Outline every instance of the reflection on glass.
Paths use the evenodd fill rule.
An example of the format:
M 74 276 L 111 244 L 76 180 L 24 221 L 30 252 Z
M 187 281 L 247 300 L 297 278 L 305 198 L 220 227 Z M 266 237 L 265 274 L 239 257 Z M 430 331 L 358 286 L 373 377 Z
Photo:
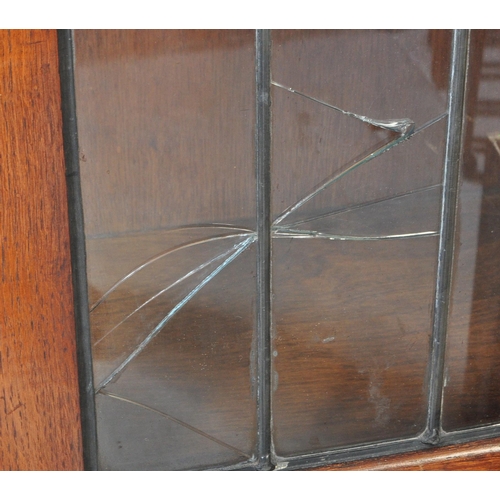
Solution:
M 443 429 L 449 431 L 500 422 L 500 373 L 498 366 L 500 346 L 500 154 L 498 138 L 500 133 L 500 30 L 472 30 L 470 73 L 468 80 L 467 123 L 459 198 L 452 299 L 448 333 L 443 410 Z

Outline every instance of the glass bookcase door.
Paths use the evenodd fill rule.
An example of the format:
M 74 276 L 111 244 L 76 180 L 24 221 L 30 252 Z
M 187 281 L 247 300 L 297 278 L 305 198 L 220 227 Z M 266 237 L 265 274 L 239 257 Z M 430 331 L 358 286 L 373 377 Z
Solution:
M 300 463 L 349 458 L 350 451 L 395 445 L 417 450 L 486 424 L 494 432 L 499 421 L 497 362 L 496 196 L 500 148 L 498 116 L 498 31 L 472 31 L 470 46 L 450 30 L 186 30 L 77 30 L 74 34 L 76 104 L 85 228 L 99 468 L 107 470 L 287 468 Z M 461 167 L 455 239 L 444 240 L 445 228 L 455 220 L 450 169 Z M 463 138 L 449 134 L 465 108 L 468 119 Z M 463 161 L 451 165 L 452 147 L 463 139 Z M 457 90 L 467 74 L 467 100 Z M 450 263 L 450 272 L 443 285 L 443 260 Z M 267 45 L 258 42 L 263 31 L 273 41 Z

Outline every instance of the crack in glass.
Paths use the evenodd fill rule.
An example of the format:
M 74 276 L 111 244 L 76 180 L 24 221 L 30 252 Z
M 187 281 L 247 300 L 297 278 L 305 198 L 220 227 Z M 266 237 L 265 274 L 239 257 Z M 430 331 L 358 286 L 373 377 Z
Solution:
M 235 248 L 233 248 L 207 261 L 185 274 L 175 281 L 162 289 L 140 305 L 119 322 L 92 345 L 96 346 L 101 342 L 133 315 L 164 293 L 186 280 L 190 277 L 214 263 L 229 255 Z M 146 267 L 154 262 L 171 254 L 176 251 L 184 250 L 190 247 L 213 241 L 238 237 L 241 238 L 241 234 L 223 236 L 208 238 L 187 244 L 181 245 L 141 265 L 130 273 L 116 285 L 105 294 L 106 297 L 120 285 Z
M 171 318 L 200 290 L 214 277 L 218 274 L 251 245 L 255 240 L 257 236 L 251 236 L 242 242 L 237 244 L 233 249 L 234 251 L 208 276 L 204 279 L 179 302 L 168 313 L 147 336 L 120 365 L 116 368 L 103 380 L 96 386 L 95 392 L 97 393 L 115 379 L 147 346 L 157 335 Z
M 347 116 L 352 117 L 379 128 L 391 131 L 403 135 L 410 135 L 413 131 L 415 127 L 415 122 L 409 118 L 380 120 L 371 118 L 344 110 L 336 106 L 316 98 L 303 93 L 299 91 L 276 82 L 271 82 L 272 85 L 303 97 L 340 112 Z
M 274 236 L 280 238 L 280 237 L 289 238 L 315 238 L 332 240 L 351 241 L 370 241 L 394 239 L 407 239 L 421 237 L 437 236 L 440 232 L 436 231 L 424 231 L 415 233 L 397 234 L 374 236 L 347 236 L 324 233 L 317 231 L 295 230 L 290 230 L 278 227 L 275 231 Z
M 439 190 L 442 188 L 442 184 L 433 184 L 435 185 L 427 186 L 409 191 L 404 193 L 370 201 L 364 203 L 360 203 L 352 206 L 345 207 L 329 212 L 288 223 L 284 226 L 279 226 L 278 229 L 286 228 L 290 229 L 297 226 L 329 217 L 333 217 L 380 204 L 385 202 L 392 201 L 415 195 L 424 192 L 434 190 Z
M 128 355 L 123 361 L 95 385 L 95 392 L 139 407 L 145 410 L 154 412 L 183 426 L 249 459 L 252 458 L 240 450 L 168 414 L 151 407 L 110 392 L 104 389 L 125 370 L 162 330 L 174 315 L 194 297 L 200 290 L 257 240 L 257 233 L 247 228 L 215 223 L 200 225 L 188 226 L 184 228 L 216 228 L 236 232 L 232 234 L 221 235 L 195 240 L 167 250 L 149 259 L 131 271 L 112 286 L 91 306 L 90 313 L 94 313 L 98 307 L 112 298 L 122 286 L 154 263 L 194 246 L 199 246 L 219 240 L 240 239 L 232 247 L 204 262 L 161 289 L 139 305 L 93 343 L 96 346 L 115 331 L 121 325 L 144 308 L 158 297 L 210 266 L 222 260 L 220 264 L 187 293 L 156 325 L 150 332 Z M 271 226 L 271 238 L 299 238 L 310 239 L 317 238 L 330 240 L 357 241 L 389 240 L 434 237 L 440 233 L 436 230 L 431 230 L 405 233 L 370 235 L 366 236 L 337 234 L 322 231 L 297 229 L 298 226 L 314 221 L 350 212 L 385 202 L 408 197 L 417 193 L 434 189 L 441 189 L 441 184 L 420 188 L 401 194 L 378 200 L 373 200 L 327 213 L 285 223 L 286 219 L 309 201 L 358 167 L 367 163 L 407 140 L 446 117 L 446 112 L 417 128 L 410 118 L 379 120 L 352 113 L 283 85 L 272 81 L 273 86 L 323 105 L 328 108 L 370 125 L 397 134 L 393 139 L 378 144 L 371 151 L 362 154 L 344 166 L 340 171 L 325 179 L 304 197 L 294 203 L 276 217 Z
M 157 414 L 167 419 L 188 429 L 193 432 L 202 436 L 226 448 L 231 450 L 248 459 L 252 457 L 241 450 L 210 435 L 197 428 L 190 425 L 166 413 L 144 404 L 118 395 L 105 390 L 101 390 L 100 394 L 120 401 L 134 405 L 146 410 Z

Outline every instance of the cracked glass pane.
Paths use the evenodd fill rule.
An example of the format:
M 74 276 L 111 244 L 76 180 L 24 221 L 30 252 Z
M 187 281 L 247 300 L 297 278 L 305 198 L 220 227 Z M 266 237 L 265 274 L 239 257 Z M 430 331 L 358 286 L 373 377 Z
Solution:
M 441 195 L 441 185 L 419 189 L 389 198 L 380 199 L 349 207 L 339 209 L 332 212 L 296 222 L 291 226 L 278 228 L 276 235 L 286 236 L 307 237 L 307 235 L 335 239 L 369 239 L 396 239 L 423 236 L 437 236 L 439 228 L 439 202 Z
M 253 343 L 253 321 L 255 294 L 255 245 L 250 245 L 209 282 L 167 323 L 141 352 L 130 361 L 120 375 L 112 379 L 98 394 L 111 394 L 116 398 L 137 406 L 133 411 L 150 414 L 154 410 L 183 428 L 206 437 L 196 445 L 202 455 L 213 449 L 227 456 L 232 449 L 245 462 L 251 459 L 255 444 L 255 392 L 253 385 L 255 370 L 252 353 Z M 101 416 L 101 407 L 110 405 L 101 398 L 96 401 L 100 426 L 108 426 L 106 413 Z M 176 451 L 170 443 L 164 451 L 165 456 L 157 453 L 159 461 L 171 461 Z M 101 456 L 111 455 L 115 451 L 121 453 L 116 443 L 106 441 L 110 448 L 100 451 Z M 151 441 L 157 439 L 154 429 L 140 431 Z M 179 445 L 176 436 L 173 441 Z M 180 464 L 174 468 L 183 468 Z
M 447 432 L 484 425 L 500 423 L 500 372 L 498 368 L 500 353 L 500 230 L 500 152 L 498 146 L 498 139 L 500 132 L 500 30 L 473 30 L 471 39 L 470 72 L 468 79 L 467 119 L 464 146 L 464 159 L 460 175 L 458 207 L 458 221 L 455 241 L 454 262 L 448 331 L 443 404 L 443 428 Z
M 94 367 L 94 381 L 97 387 L 125 361 L 144 341 L 148 342 L 171 317 L 201 286 L 230 261 L 238 256 L 249 238 L 248 234 L 229 234 L 224 234 L 192 240 L 188 243 L 169 249 L 154 256 L 126 274 L 91 305 L 90 312 Z M 133 238 L 124 238 L 130 243 Z M 121 238 L 113 238 L 115 243 Z M 121 263 L 125 270 L 125 261 Z
M 444 160 L 445 120 L 440 120 L 432 125 L 381 155 L 371 159 L 337 180 L 317 195 L 311 202 L 300 207 L 276 227 L 281 231 L 285 230 L 309 229 L 347 235 L 384 236 L 393 234 L 426 233 L 438 231 L 442 174 L 442 167 Z M 334 155 L 336 150 L 325 148 L 324 156 Z M 372 179 L 368 184 L 366 178 Z
M 274 125 L 287 123 L 287 126 L 275 126 L 273 130 L 273 149 L 272 212 L 274 225 L 293 221 L 302 213 L 318 213 L 324 207 L 330 208 L 332 195 L 322 200 L 327 194 L 331 195 L 333 185 L 346 175 L 360 168 L 372 153 L 380 154 L 393 144 L 401 139 L 401 135 L 393 131 L 374 126 L 342 112 L 281 88 L 274 85 L 272 89 L 272 115 Z
M 359 444 L 418 436 L 425 429 L 427 405 L 427 376 L 436 272 L 446 124 L 446 87 L 440 78 L 449 70 L 442 53 L 434 52 L 428 42 L 434 35 L 425 31 L 370 31 L 332 32 L 280 31 L 273 37 L 273 89 L 272 174 L 273 216 L 272 271 L 273 448 L 277 460 Z M 439 42 L 446 45 L 449 40 L 445 35 Z
M 356 114 L 380 120 L 410 117 L 418 127 L 446 111 L 451 32 L 442 30 L 403 30 L 273 30 L 273 56 L 272 79 L 283 85 Z
M 76 31 L 76 85 L 82 188 L 84 203 L 100 465 L 104 469 L 156 469 L 239 468 L 255 463 L 258 441 L 271 425 L 273 460 L 385 440 L 415 437 L 423 431 L 426 417 L 427 375 L 437 259 L 440 200 L 442 193 L 450 32 L 435 30 L 278 30 L 273 32 L 271 100 L 271 276 L 262 276 L 257 293 L 257 249 L 266 239 L 257 240 L 256 220 L 265 218 L 255 202 L 264 198 L 255 178 L 255 33 L 251 31 L 183 30 Z M 257 423 L 257 411 L 265 407 L 257 383 L 257 347 L 267 332 L 256 332 L 262 285 L 271 278 L 272 340 L 272 420 Z
M 75 32 L 75 68 L 81 176 L 87 242 L 88 280 L 98 432 L 99 467 L 108 470 L 147 470 L 231 467 L 251 461 L 255 454 L 256 417 L 255 362 L 255 171 L 254 162 L 255 56 L 254 31 L 90 30 Z
M 108 395 L 100 394 L 96 397 L 97 413 L 99 423 L 100 469 L 108 470 L 180 470 L 210 467 L 213 463 L 230 464 L 247 459 L 238 452 L 216 441 L 157 411 L 153 411 L 130 401 Z
M 399 195 L 418 189 L 440 184 L 442 180 L 442 165 L 444 158 L 443 143 L 445 139 L 446 116 L 441 113 L 418 129 L 407 129 L 398 134 L 366 123 L 325 106 L 293 95 L 283 98 L 282 91 L 278 89 L 273 92 L 273 154 L 273 202 L 274 226 L 285 226 L 352 206 Z M 283 147 L 284 144 L 294 144 L 294 147 Z M 282 123 L 287 123 L 287 127 L 277 126 Z M 366 183 L 367 178 L 374 179 Z

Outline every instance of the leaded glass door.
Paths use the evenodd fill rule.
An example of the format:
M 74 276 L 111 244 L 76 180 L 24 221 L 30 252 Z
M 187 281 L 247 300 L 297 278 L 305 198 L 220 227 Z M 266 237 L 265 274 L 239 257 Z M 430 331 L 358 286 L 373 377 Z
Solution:
M 468 336 L 452 322 L 448 328 L 449 304 L 465 294 L 464 308 L 471 304 L 471 278 L 459 281 L 452 295 L 452 258 L 461 150 L 471 145 L 462 132 L 467 67 L 478 81 L 468 84 L 470 113 L 479 110 L 481 71 L 488 68 L 488 91 L 498 96 L 491 73 L 498 50 L 498 35 L 462 31 L 414 30 L 100 31 L 77 31 L 62 38 L 62 47 L 74 48 L 74 90 L 85 239 L 90 335 L 82 349 L 92 355 L 92 369 L 87 362 L 89 421 L 95 397 L 97 452 L 88 460 L 101 469 L 291 468 L 426 447 L 464 438 L 469 430 L 483 424 L 481 408 L 463 419 L 453 401 L 464 391 L 453 384 L 467 376 L 464 348 L 457 347 L 455 335 Z M 479 171 L 498 168 L 495 110 L 476 135 L 490 138 L 484 149 L 473 150 Z M 482 194 L 461 175 L 461 207 L 470 207 L 468 238 L 474 238 L 474 217 Z M 490 407 L 484 432 L 495 433 L 500 416 Z M 495 292 L 490 289 L 480 299 L 489 312 Z M 488 398 L 498 397 L 498 384 L 489 377 Z M 477 368 L 470 389 L 487 383 Z M 481 45 L 474 67 L 467 59 Z M 444 346 L 447 336 L 452 340 L 446 363 Z M 453 310 L 459 322 L 471 314 Z M 498 183 L 490 174 L 492 195 Z

